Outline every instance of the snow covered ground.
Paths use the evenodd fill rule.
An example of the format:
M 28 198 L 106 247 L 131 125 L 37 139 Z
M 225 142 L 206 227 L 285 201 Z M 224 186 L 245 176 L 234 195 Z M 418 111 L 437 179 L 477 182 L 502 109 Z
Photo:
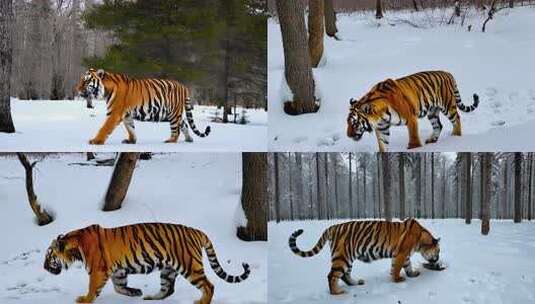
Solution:
M 530 59 L 535 52 L 535 6 L 501 10 L 488 24 L 486 34 L 480 31 L 485 16 L 468 16 L 464 27 L 457 25 L 430 26 L 431 20 L 441 14 L 428 11 L 417 13 L 387 11 L 385 23 L 378 27 L 373 13 L 345 15 L 339 15 L 337 24 L 342 41 L 325 37 L 325 65 L 313 70 L 322 105 L 318 113 L 292 117 L 284 114 L 281 105 L 285 95 L 283 51 L 279 24 L 273 18 L 268 21 L 268 81 L 269 123 L 268 138 L 270 151 L 377 151 L 376 135 L 366 134 L 358 143 L 346 137 L 345 132 L 350 98 L 360 98 L 375 84 L 388 78 L 397 78 L 423 70 L 448 70 L 456 78 L 464 104 L 472 104 L 472 93 L 478 93 L 481 101 L 479 108 L 473 113 L 461 113 L 464 137 L 451 137 L 451 124 L 442 116 L 444 130 L 438 142 L 412 151 L 532 151 L 535 147 L 535 141 L 529 139 L 535 126 L 535 62 Z M 405 127 L 393 127 L 391 131 L 389 151 L 405 151 L 408 143 L 408 135 Z M 420 119 L 420 136 L 423 141 L 433 131 L 428 119 Z M 408 20 L 420 26 L 416 28 L 400 20 Z M 469 33 L 466 28 L 469 23 L 474 26 Z
M 420 276 L 397 284 L 390 281 L 390 260 L 386 259 L 367 264 L 356 261 L 353 267 L 353 277 L 363 278 L 366 285 L 349 287 L 340 284 L 348 293 L 337 296 L 330 296 L 326 279 L 330 268 L 330 253 L 327 245 L 316 257 L 304 258 L 294 255 L 288 247 L 288 239 L 291 233 L 299 228 L 305 230 L 297 241 L 298 248 L 309 250 L 319 238 L 324 229 L 337 222 L 333 221 L 304 221 L 276 223 L 269 223 L 269 264 L 268 268 L 269 278 L 268 303 L 322 304 L 327 303 L 398 303 L 423 304 L 427 303 L 442 304 L 460 303 L 481 304 L 535 303 L 535 261 L 532 256 L 535 251 L 535 222 L 515 224 L 510 221 L 491 221 L 491 230 L 489 236 L 481 236 L 480 231 L 480 222 L 476 220 L 471 225 L 467 225 L 461 220 L 425 220 L 419 221 L 436 236 L 441 238 L 441 260 L 449 267 L 442 272 L 426 270 L 421 266 L 423 259 L 419 254 L 412 255 L 413 266 L 421 271 Z
M 80 264 L 57 276 L 52 275 L 43 269 L 43 264 L 45 252 L 51 241 L 59 234 L 96 223 L 108 227 L 151 221 L 180 223 L 201 229 L 210 237 L 224 269 L 231 275 L 243 272 L 242 261 L 251 265 L 251 274 L 247 280 L 238 284 L 229 284 L 218 278 L 209 266 L 206 254 L 204 261 L 207 276 L 215 286 L 214 303 L 266 303 L 267 293 L 267 244 L 263 242 L 242 242 L 235 237 L 235 213 L 239 205 L 241 184 L 241 157 L 239 153 L 207 154 L 182 153 L 155 155 L 151 161 L 139 161 L 122 210 L 106 213 L 98 210 L 112 171 L 112 167 L 77 166 L 69 163 L 84 162 L 84 154 L 75 154 L 45 159 L 37 165 L 35 173 L 35 184 L 37 196 L 42 203 L 55 211 L 56 221 L 41 228 L 33 223 L 33 215 L 28 205 L 24 185 L 24 170 L 16 158 L 0 157 L 0 200 L 2 207 L 0 214 L 0 303 L 73 303 L 75 298 L 86 293 L 88 286 L 88 275 Z M 175 287 L 175 293 L 162 303 L 191 303 L 202 294 L 184 278 L 178 277 Z M 145 294 L 155 294 L 159 289 L 160 283 L 158 271 L 148 275 L 129 275 L 129 285 L 142 289 Z M 95 303 L 147 303 L 140 298 L 125 297 L 114 292 L 112 285 L 109 281 Z
M 135 122 L 138 141 L 134 146 L 120 143 L 126 136 L 126 131 L 122 124 L 118 126 L 108 139 L 105 145 L 101 146 L 88 145 L 88 141 L 94 137 L 103 123 L 106 115 L 105 103 L 101 101 L 94 102 L 96 108 L 92 110 L 85 107 L 85 101 L 78 100 L 52 101 L 27 101 L 12 99 L 13 119 L 17 133 L 11 134 L 0 134 L 0 151 L 8 151 L 79 152 L 94 151 L 98 152 L 135 151 L 152 151 L 156 152 L 189 151 L 233 152 L 248 151 L 266 151 L 267 121 L 267 112 L 263 110 L 247 110 L 246 117 L 251 121 L 247 125 L 215 123 L 210 121 L 216 111 L 216 107 L 200 106 L 194 106 L 193 116 L 198 129 L 202 132 L 208 124 L 212 130 L 208 137 L 201 138 L 193 134 L 194 143 L 186 143 L 182 134 L 177 144 L 165 144 L 164 142 L 170 135 L 170 128 L 169 123 Z

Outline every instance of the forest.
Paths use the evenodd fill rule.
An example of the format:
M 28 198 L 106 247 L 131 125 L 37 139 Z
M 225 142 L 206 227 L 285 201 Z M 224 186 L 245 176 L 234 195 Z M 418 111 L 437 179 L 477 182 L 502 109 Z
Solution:
M 535 153 L 271 153 L 269 157 L 269 219 L 275 221 L 314 219 L 372 218 L 385 218 L 385 219 L 414 217 L 419 218 L 463 218 L 469 223 L 473 218 L 512 219 L 516 222 L 533 219 L 534 169 Z

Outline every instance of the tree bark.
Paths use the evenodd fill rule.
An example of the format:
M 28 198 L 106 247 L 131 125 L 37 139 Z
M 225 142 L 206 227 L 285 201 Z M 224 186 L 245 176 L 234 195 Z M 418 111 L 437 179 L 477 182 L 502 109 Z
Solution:
M 484 152 L 486 153 L 481 153 L 481 179 L 483 180 L 482 184 L 483 188 L 481 190 L 482 203 L 481 204 L 481 221 L 482 219 L 481 233 L 484 235 L 488 235 L 490 228 L 490 221 L 491 187 L 491 173 L 492 153 Z
M 380 0 L 376 0 L 376 13 L 375 15 L 376 19 L 382 19 L 384 17 L 383 12 L 382 1 Z
M 278 153 L 273 153 L 274 161 L 274 166 L 275 174 L 274 172 L 275 182 L 275 207 L 276 223 L 280 222 L 281 218 L 280 211 L 280 197 L 279 178 L 279 174 Z
M 12 5 L 12 0 L 2 0 L 0 3 L 0 132 L 10 133 L 14 133 L 15 130 L 11 114 L 10 93 L 11 88 L 10 84 L 11 80 L 13 55 L 13 21 L 14 19 Z
M 352 191 L 353 189 L 352 184 L 353 186 L 352 177 L 352 154 L 353 153 L 349 152 L 349 182 L 348 186 L 349 196 L 349 216 L 350 218 L 354 217 L 353 199 L 353 195 Z M 358 194 L 357 192 L 357 196 L 358 198 Z
M 522 153 L 517 151 L 514 155 L 514 166 L 515 174 L 514 183 L 515 181 L 514 188 L 514 223 L 520 223 L 522 218 L 521 202 L 522 196 L 521 186 L 522 186 L 521 180 L 522 174 L 521 175 L 522 159 Z
M 324 0 L 325 25 L 326 29 L 326 33 L 329 37 L 333 37 L 337 40 L 340 40 L 339 39 L 336 35 L 338 31 L 336 25 L 336 14 L 334 9 L 333 0 Z
M 384 198 L 384 209 L 385 217 L 386 221 L 391 222 L 392 220 L 392 211 L 391 188 L 391 167 L 389 153 L 381 153 L 382 163 L 383 186 Z
M 323 51 L 324 47 L 323 43 L 324 41 L 324 31 L 325 33 L 324 24 L 324 0 L 309 0 L 308 28 L 309 38 L 308 42 L 311 62 L 312 67 L 318 67 L 319 64 L 323 55 Z
M 465 177 L 465 187 L 464 191 L 465 195 L 465 223 L 470 225 L 472 217 L 472 201 L 471 178 L 471 169 L 472 165 L 471 158 L 471 153 L 467 152 L 463 152 L 464 161 Z
M 431 154 L 431 218 L 434 219 L 435 217 L 435 154 L 433 151 Z
M 529 173 L 528 200 L 528 211 L 527 209 L 528 215 L 528 220 L 531 221 L 532 219 L 532 206 L 533 208 L 532 199 L 532 194 L 533 190 L 532 186 L 533 182 L 533 158 L 534 152 L 530 152 L 528 160 L 529 160 L 529 170 L 528 175 Z
M 105 197 L 103 211 L 111 211 L 120 209 L 125 198 L 132 178 L 137 161 L 139 157 L 139 153 L 135 152 L 125 152 L 119 154 L 119 157 L 113 171 L 112 175 Z
M 400 215 L 399 217 L 402 221 L 405 217 L 405 212 L 406 214 L 405 207 L 406 209 L 405 204 L 406 204 L 405 199 L 405 156 L 403 153 L 399 153 L 398 165 L 399 177 L 399 181 L 400 203 Z
M 289 87 L 293 94 L 293 100 L 285 101 L 284 106 L 285 113 L 292 115 L 317 112 L 320 106 L 316 102 L 314 94 L 315 86 L 312 72 L 311 61 L 307 40 L 307 34 L 305 26 L 304 13 L 304 3 L 300 1 L 277 0 L 276 3 L 282 35 L 285 60 L 285 78 Z
M 242 155 L 242 187 L 241 204 L 247 220 L 247 227 L 238 227 L 237 232 L 238 238 L 245 241 L 267 241 L 267 199 L 268 195 L 266 186 L 267 184 L 267 153 L 248 153 L 244 152 Z
M 37 162 L 30 163 L 26 156 L 22 153 L 17 153 L 18 158 L 25 170 L 25 182 L 28 199 L 31 208 L 37 220 L 37 225 L 42 226 L 51 223 L 54 219 L 39 203 L 33 187 L 33 169 L 37 163 Z

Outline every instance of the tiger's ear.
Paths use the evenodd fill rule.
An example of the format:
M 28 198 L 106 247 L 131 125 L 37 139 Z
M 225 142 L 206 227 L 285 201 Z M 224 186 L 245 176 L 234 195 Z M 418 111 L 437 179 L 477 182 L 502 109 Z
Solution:
M 352 98 L 350 98 L 349 103 L 350 101 L 350 105 L 354 105 L 357 101 L 356 99 Z
M 397 83 L 392 79 L 390 78 L 378 84 L 378 89 L 382 91 L 388 91 L 397 86 Z
M 435 239 L 434 237 L 433 239 L 433 245 L 435 245 L 439 244 L 440 240 L 440 238 Z
M 59 235 L 56 240 L 56 244 L 59 251 L 62 252 L 65 250 L 66 241 L 63 235 Z
M 100 69 L 96 72 L 98 77 L 102 79 L 104 79 L 106 74 L 104 70 L 102 69 Z

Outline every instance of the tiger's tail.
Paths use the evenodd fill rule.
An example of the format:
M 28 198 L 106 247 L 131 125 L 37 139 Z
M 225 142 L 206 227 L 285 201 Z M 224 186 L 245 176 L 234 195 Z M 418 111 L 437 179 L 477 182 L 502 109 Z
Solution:
M 187 98 L 185 104 L 186 117 L 189 125 L 192 130 L 196 135 L 200 137 L 204 137 L 208 136 L 211 130 L 211 126 L 207 126 L 203 134 L 197 128 L 194 122 L 192 112 L 193 108 L 190 102 L 190 98 Z
M 330 228 L 326 229 L 316 244 L 311 250 L 307 251 L 302 251 L 297 247 L 296 242 L 297 237 L 303 233 L 302 228 L 296 231 L 290 236 L 289 241 L 289 246 L 293 253 L 299 256 L 304 257 L 310 257 L 315 255 L 319 253 L 322 249 L 326 242 L 331 239 L 330 234 Z
M 462 103 L 460 95 L 456 85 L 455 84 L 454 93 L 457 108 L 462 111 L 465 112 L 471 112 L 475 110 L 478 106 L 479 102 L 479 97 L 477 94 L 473 94 L 473 104 L 469 106 L 467 106 Z
M 244 271 L 241 275 L 237 276 L 230 275 L 225 272 L 218 261 L 216 253 L 212 243 L 206 235 L 205 236 L 204 248 L 210 263 L 211 267 L 217 275 L 219 277 L 229 283 L 238 283 L 243 281 L 249 277 L 250 271 L 248 263 L 242 263 L 242 268 L 243 266 Z

